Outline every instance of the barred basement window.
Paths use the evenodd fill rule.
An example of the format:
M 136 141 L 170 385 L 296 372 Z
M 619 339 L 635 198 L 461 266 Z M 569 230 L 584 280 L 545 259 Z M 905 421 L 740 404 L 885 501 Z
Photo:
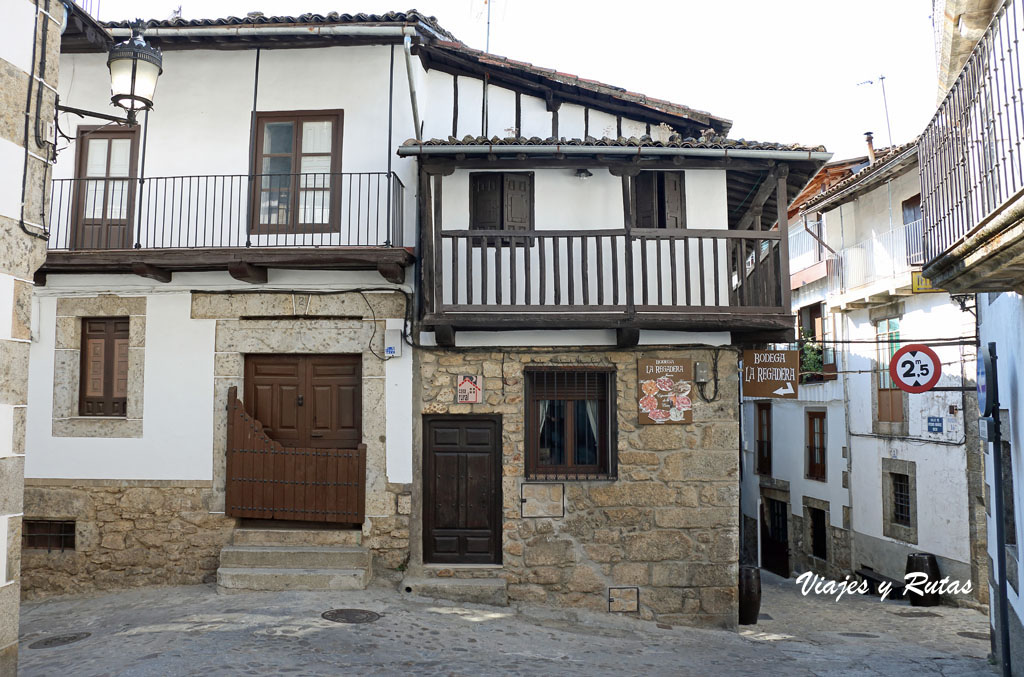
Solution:
M 22 530 L 22 548 L 27 549 L 32 549 L 62 552 L 68 550 L 75 550 L 75 521 L 46 520 L 38 519 L 23 519 Z
M 892 518 L 893 522 L 901 525 L 910 526 L 911 522 L 910 515 L 910 487 L 909 476 L 905 474 L 891 473 L 892 488 L 893 494 Z
M 527 478 L 592 479 L 610 479 L 616 477 L 617 461 L 615 450 L 615 372 L 604 369 L 579 369 L 567 370 L 538 368 L 526 371 L 526 425 L 527 447 L 526 470 Z

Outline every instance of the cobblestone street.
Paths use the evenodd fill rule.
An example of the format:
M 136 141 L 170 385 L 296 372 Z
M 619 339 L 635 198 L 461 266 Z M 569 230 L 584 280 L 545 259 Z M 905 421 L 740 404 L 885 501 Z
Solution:
M 24 603 L 21 618 L 21 674 L 26 676 L 175 675 L 269 675 L 274 674 L 443 675 L 742 675 L 751 674 L 820 675 L 970 675 L 995 673 L 985 660 L 989 648 L 986 617 L 975 610 L 946 607 L 925 609 L 869 597 L 832 599 L 801 596 L 795 582 L 763 573 L 762 622 L 736 632 L 667 627 L 623 617 L 534 607 L 502 608 L 440 602 L 379 589 L 355 592 L 218 594 L 212 586 L 159 588 Z M 381 613 L 379 621 L 365 624 L 338 624 L 320 618 L 330 608 L 359 608 Z M 40 640 L 73 633 L 91 633 L 85 639 L 62 646 L 30 648 Z

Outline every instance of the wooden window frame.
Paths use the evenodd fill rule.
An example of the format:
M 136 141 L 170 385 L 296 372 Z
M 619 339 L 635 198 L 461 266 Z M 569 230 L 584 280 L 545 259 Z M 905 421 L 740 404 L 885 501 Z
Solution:
M 805 415 L 806 421 L 807 438 L 806 471 L 805 478 L 809 480 L 827 482 L 827 411 L 806 411 Z M 819 432 L 821 445 L 818 447 L 814 427 L 814 420 L 821 420 Z M 821 450 L 821 460 L 820 464 L 813 461 L 815 450 Z M 821 474 L 815 474 L 814 469 L 820 466 Z
M 681 170 L 658 171 L 654 170 L 647 170 L 640 173 L 632 179 L 632 208 L 637 222 L 634 227 L 639 229 L 680 230 L 687 228 L 686 207 L 686 186 L 685 171 Z M 678 177 L 680 185 L 679 225 L 669 226 L 667 222 L 668 216 L 665 180 L 668 173 Z M 640 209 L 643 202 L 648 202 L 653 221 L 651 225 L 641 226 L 639 222 L 641 215 Z M 645 185 L 649 179 L 653 185 Z
M 78 415 L 84 417 L 109 418 L 127 418 L 127 410 L 128 388 L 126 384 L 123 395 L 118 393 L 116 388 L 118 356 L 117 351 L 120 345 L 128 354 L 124 355 L 125 369 L 130 371 L 129 363 L 130 351 L 130 317 L 82 317 L 81 322 L 80 370 Z M 101 323 L 105 326 L 102 337 L 104 353 L 103 358 L 103 393 L 98 395 L 89 391 L 90 360 L 88 340 L 100 340 L 97 332 L 88 330 L 90 323 Z M 123 329 L 117 329 L 118 322 L 125 325 Z M 96 412 L 97 405 L 102 411 Z
M 534 232 L 536 227 L 535 172 L 529 171 L 525 172 L 469 172 L 469 230 L 488 230 L 479 225 L 479 217 L 474 196 L 474 183 L 484 178 L 497 176 L 501 177 L 501 187 L 499 191 L 498 201 L 500 214 L 498 230 L 508 231 L 505 216 L 505 177 L 510 175 L 528 178 L 530 207 L 529 222 L 529 228 L 522 230 L 511 230 L 507 232 Z M 500 242 L 503 247 L 511 244 L 532 246 L 535 241 L 531 238 L 518 239 L 514 238 L 501 238 Z M 484 240 L 479 238 L 473 238 L 472 245 L 484 245 Z
M 905 423 L 903 407 L 903 391 L 891 384 L 891 378 L 889 374 L 889 364 L 892 356 L 900 349 L 898 340 L 900 335 L 899 318 L 890 317 L 878 320 L 874 322 L 877 351 L 878 368 L 876 390 L 876 417 L 879 422 L 888 423 Z M 897 322 L 895 330 L 889 325 L 893 321 Z M 891 337 L 896 337 L 897 343 L 888 342 Z M 892 387 L 884 387 L 889 383 Z M 881 330 L 884 322 L 885 328 Z
M 86 247 L 84 229 L 86 198 L 88 189 L 87 184 L 90 178 L 87 173 L 88 151 L 88 137 L 111 139 L 128 138 L 131 142 L 129 173 L 127 177 L 109 177 L 110 154 L 108 149 L 106 170 L 108 175 L 104 187 L 104 201 L 102 209 L 102 224 L 106 225 L 106 205 L 110 194 L 109 187 L 110 180 L 126 180 L 128 184 L 128 192 L 125 242 L 123 247 L 105 247 L 101 249 L 129 249 L 132 245 L 136 211 L 136 194 L 138 186 L 138 169 L 140 134 L 138 126 L 81 125 L 76 128 L 75 157 L 75 179 L 72 199 L 70 240 L 72 249 L 96 249 L 92 247 Z M 104 180 L 98 177 L 93 180 Z
M 303 235 L 321 233 L 332 233 L 340 231 L 340 220 L 342 183 L 341 178 L 342 166 L 344 109 L 327 109 L 323 110 L 257 111 L 252 113 L 253 154 L 251 159 L 252 193 L 250 200 L 249 232 L 253 235 Z M 327 223 L 301 224 L 297 222 L 300 207 L 299 200 L 301 192 L 298 176 L 301 172 L 301 156 L 302 122 L 332 121 L 330 184 L 329 217 Z M 260 223 L 263 167 L 264 127 L 267 122 L 291 122 L 295 124 L 291 157 L 293 161 L 291 176 L 294 184 L 289 186 L 289 223 Z M 324 155 L 315 153 L 306 155 Z M 270 154 L 276 156 L 283 154 Z
M 607 368 L 536 367 L 524 370 L 526 394 L 525 401 L 526 479 L 617 479 L 617 441 L 616 370 Z M 541 465 L 539 461 L 539 439 L 540 435 L 539 400 L 555 399 L 545 395 L 535 381 L 541 373 L 561 379 L 576 374 L 598 374 L 604 377 L 600 382 L 604 393 L 595 393 L 598 397 L 587 397 L 600 401 L 599 411 L 597 463 L 593 465 L 577 465 L 573 462 L 574 420 L 575 414 L 572 407 L 566 407 L 566 416 L 563 423 L 565 431 L 566 463 L 558 465 Z M 586 398 L 575 396 L 561 397 L 557 400 L 572 401 L 582 401 Z
M 755 402 L 755 435 L 756 457 L 756 474 L 768 476 L 772 475 L 772 407 L 770 402 Z M 767 426 L 762 426 L 761 416 L 763 411 L 767 411 Z

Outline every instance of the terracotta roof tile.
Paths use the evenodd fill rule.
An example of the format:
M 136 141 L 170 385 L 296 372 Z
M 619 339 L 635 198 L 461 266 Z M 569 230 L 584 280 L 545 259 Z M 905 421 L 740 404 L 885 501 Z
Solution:
M 871 181 L 872 177 L 888 166 L 890 162 L 911 149 L 916 148 L 919 136 L 911 141 L 903 144 L 877 150 L 875 162 L 849 177 L 833 185 L 826 191 L 809 198 L 803 208 L 809 208 L 822 202 L 853 185 L 858 183 Z
M 467 136 L 460 139 L 450 136 L 444 139 L 437 138 L 421 141 L 410 139 L 404 142 L 403 146 L 450 146 L 454 145 L 511 147 L 518 146 L 549 146 L 553 145 L 607 147 L 693 148 L 802 151 L 807 152 L 825 152 L 825 148 L 821 146 L 808 147 L 797 144 L 786 144 L 770 142 L 749 141 L 744 139 L 729 139 L 721 136 L 707 135 L 696 138 L 674 134 L 666 141 L 656 141 L 646 135 L 639 137 L 600 138 L 588 137 L 584 139 L 559 137 L 499 137 Z

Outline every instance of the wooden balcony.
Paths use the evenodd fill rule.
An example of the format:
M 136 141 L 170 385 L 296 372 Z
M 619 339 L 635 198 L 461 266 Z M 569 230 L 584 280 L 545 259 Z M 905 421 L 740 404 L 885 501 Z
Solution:
M 134 178 L 114 177 L 53 180 L 48 219 L 49 238 L 47 259 L 41 271 L 43 281 L 47 273 L 133 273 L 168 283 L 175 271 L 227 270 L 235 278 L 249 282 L 265 282 L 267 268 L 299 268 L 345 270 L 377 270 L 388 280 L 400 284 L 414 256 L 401 246 L 404 235 L 404 187 L 398 176 L 384 172 L 334 174 L 214 175 Z
M 779 231 L 626 228 L 622 229 L 509 231 L 465 230 L 437 230 L 424 256 L 424 324 L 435 329 L 440 342 L 452 340 L 454 330 L 584 328 L 617 330 L 620 344 L 635 342 L 639 328 L 702 331 L 732 331 L 750 336 L 761 335 L 792 340 L 794 321 L 788 306 L 788 270 L 781 267 Z
M 961 73 L 921 137 L 919 147 L 924 225 L 925 276 L 936 286 L 958 294 L 1019 289 L 1024 285 L 1024 154 L 1024 108 L 1020 87 L 1020 34 L 1024 21 L 1024 1 L 1005 2 L 972 52 Z

